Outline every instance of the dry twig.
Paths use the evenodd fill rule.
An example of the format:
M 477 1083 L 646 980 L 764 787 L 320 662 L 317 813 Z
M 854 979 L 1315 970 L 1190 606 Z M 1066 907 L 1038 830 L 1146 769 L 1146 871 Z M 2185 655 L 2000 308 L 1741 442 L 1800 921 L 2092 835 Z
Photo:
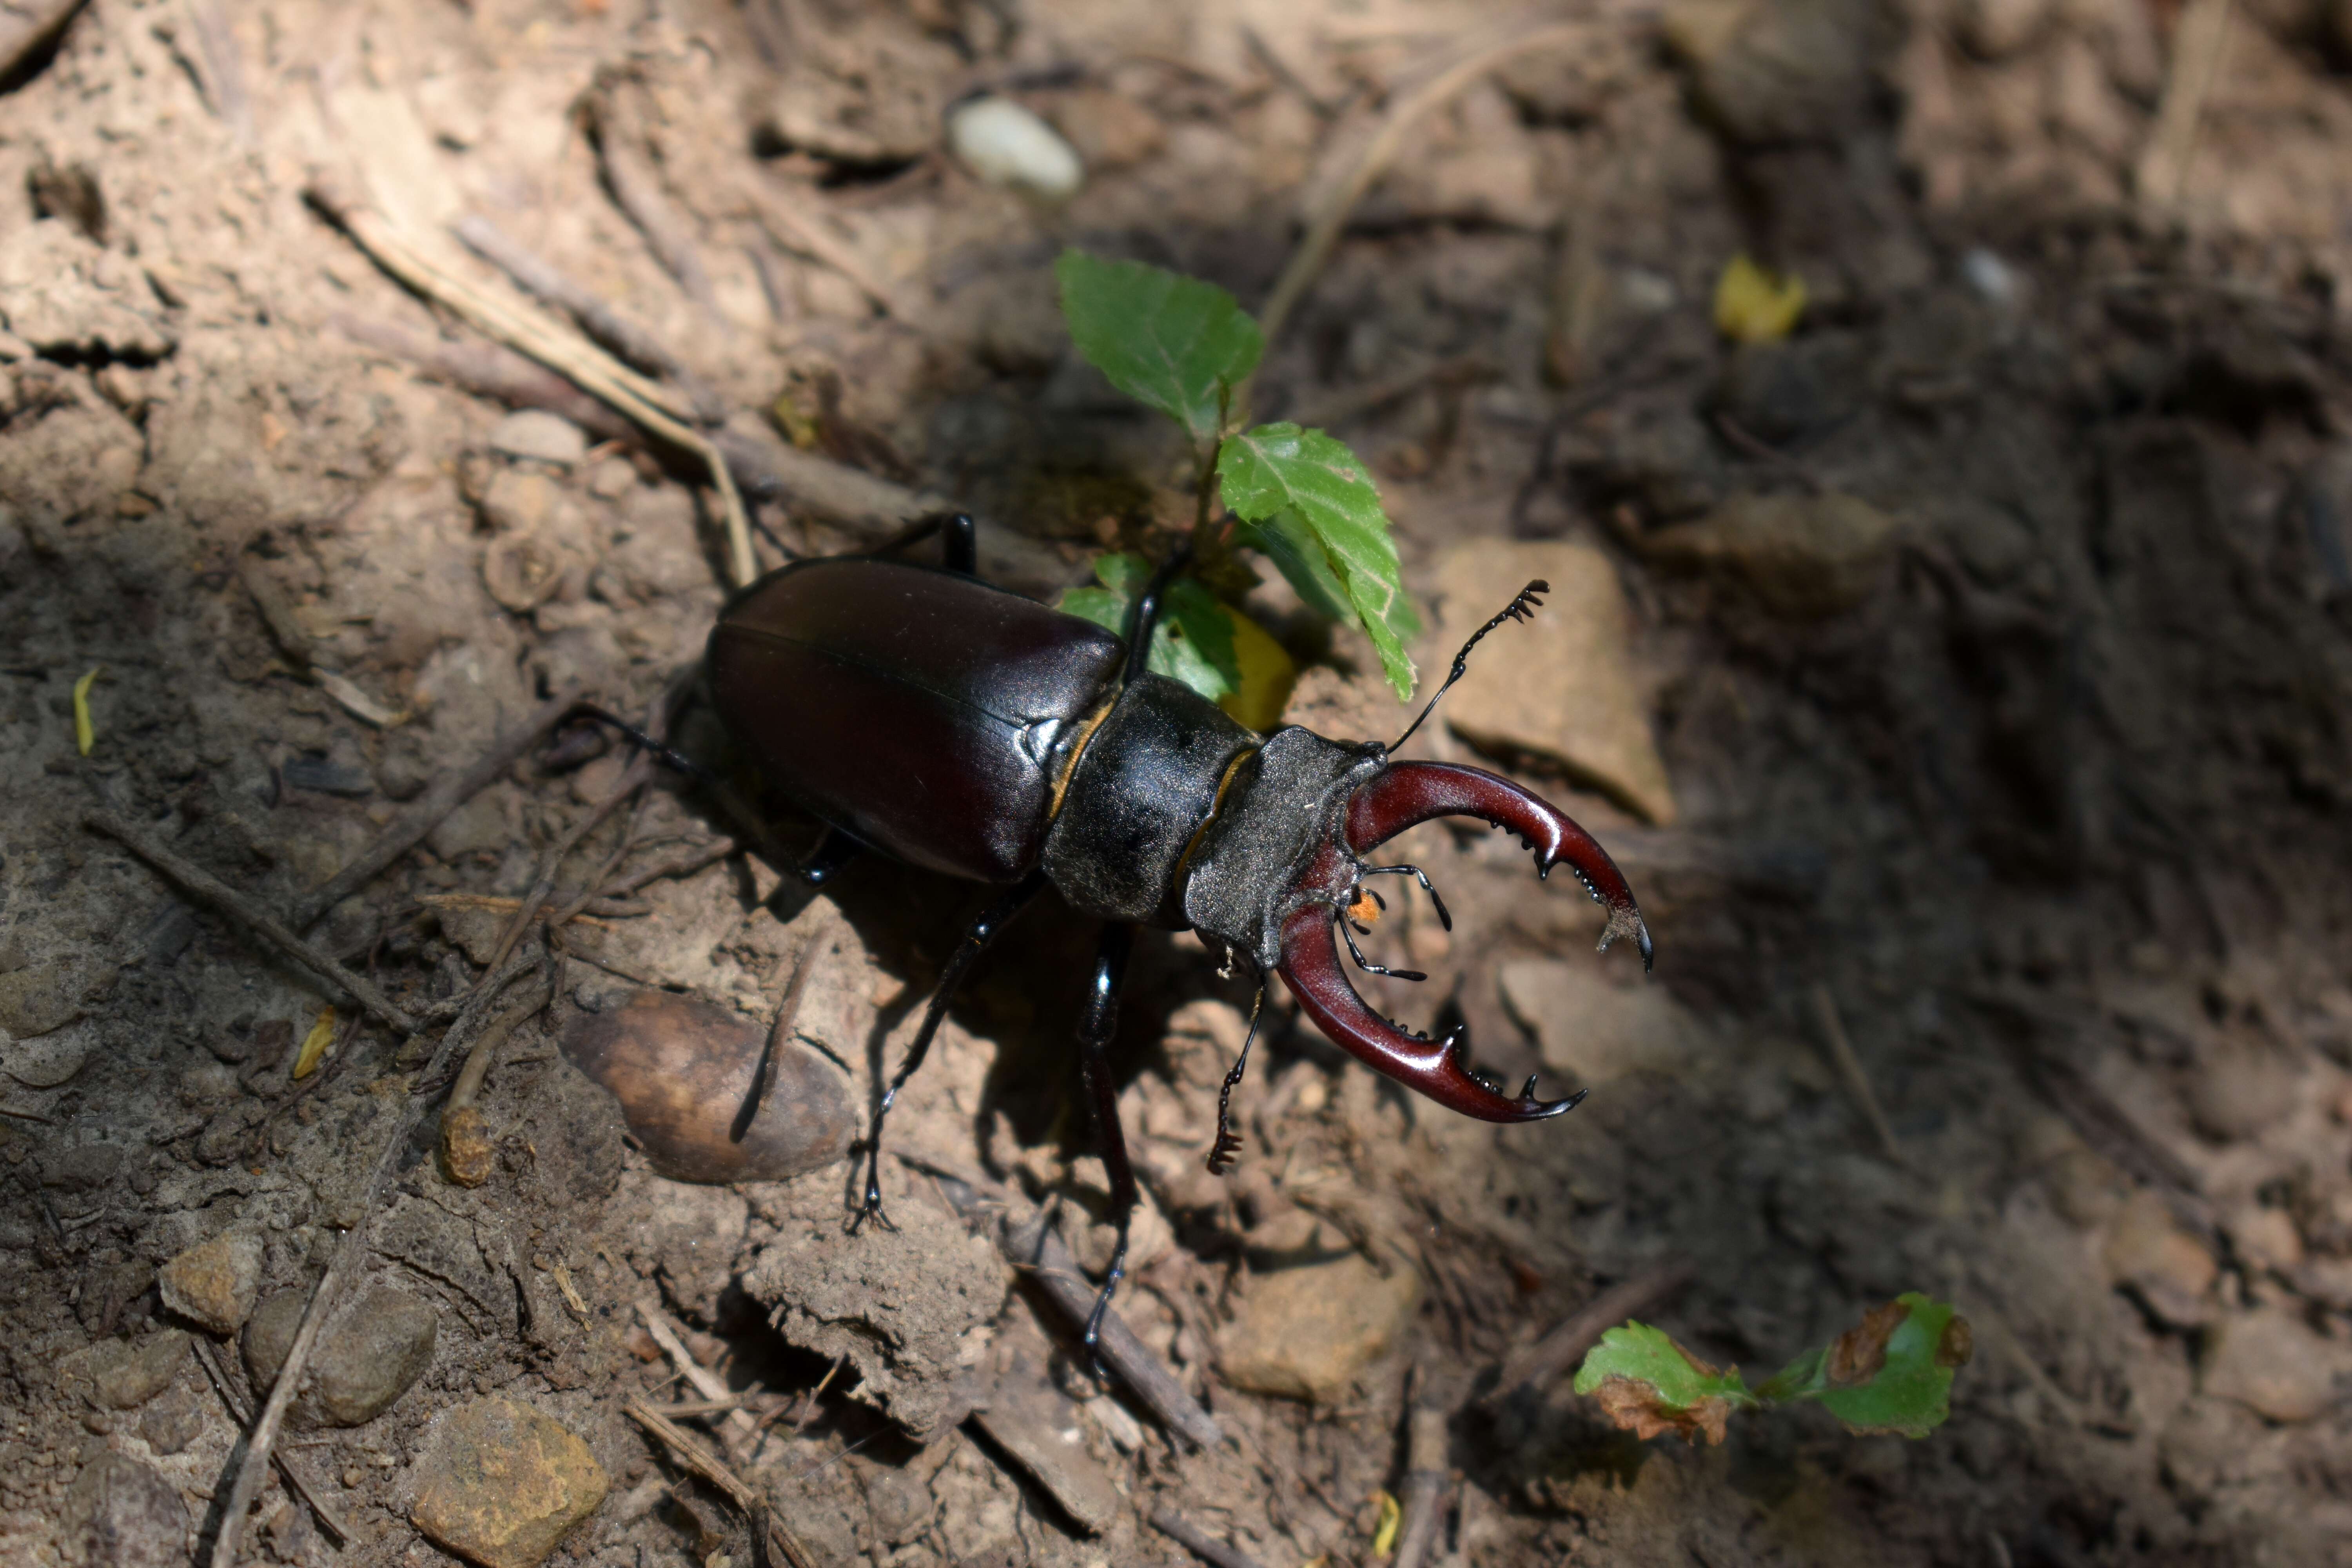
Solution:
M 1696 1273 L 1691 1260 L 1679 1258 L 1654 1267 L 1602 1292 L 1535 1342 L 1507 1359 L 1496 1385 L 1484 1403 L 1496 1405 L 1522 1388 L 1541 1388 L 1580 1362 L 1608 1329 L 1664 1303 L 1689 1284 Z
M 454 342 L 423 337 L 394 324 L 339 312 L 328 317 L 328 326 L 354 342 L 410 363 L 425 375 L 467 392 L 516 407 L 542 409 L 567 419 L 598 440 L 637 440 L 639 431 L 605 405 L 530 359 L 499 344 L 488 342 Z
M 753 1521 L 772 1561 L 779 1557 L 793 1568 L 815 1568 L 814 1559 L 769 1503 L 691 1435 L 642 1399 L 634 1396 L 623 1405 L 625 1412 L 666 1445 L 685 1466 L 718 1488 Z
M 732 1394 L 724 1380 L 695 1360 L 685 1347 L 677 1328 L 655 1300 L 647 1300 L 637 1302 L 637 1311 L 648 1332 L 672 1360 L 680 1373 L 708 1400 L 721 1400 Z M 756 1436 L 757 1421 L 740 1407 L 729 1410 L 724 1424 L 730 1435 L 741 1441 Z
M 748 516 L 726 459 L 709 437 L 693 426 L 694 411 L 672 394 L 576 333 L 484 290 L 438 267 L 415 249 L 377 213 L 320 176 L 307 187 L 309 201 L 398 280 L 445 306 L 480 331 L 554 369 L 655 436 L 703 459 L 718 491 L 726 525 L 730 573 L 739 587 L 749 584 L 757 574 Z
M 366 1238 L 405 1151 L 430 1108 L 430 1095 L 412 1094 L 407 1108 L 377 1152 L 368 1181 L 362 1191 L 361 1219 L 343 1236 L 315 1289 L 269 1395 L 248 1434 L 247 1451 L 221 1517 L 210 1568 L 236 1568 L 245 1521 L 267 1471 L 277 1436 L 321 1329 L 343 1287 L 368 1251 Z M 469 1046 L 496 996 L 494 990 L 477 988 L 472 1003 L 443 1036 L 418 1082 L 436 1081 Z
M 1893 1129 L 1885 1115 L 1846 1033 L 1834 999 L 1825 984 L 1817 983 L 1809 993 L 1816 1018 L 1834 1063 L 1854 1100 L 1868 1122 L 1886 1158 L 1900 1165 L 1903 1156 Z
M 83 826 L 113 838 L 184 889 L 243 923 L 281 952 L 332 984 L 404 1037 L 417 1034 L 420 1026 L 368 979 L 352 971 L 277 920 L 268 910 L 189 861 L 155 844 L 131 826 L 108 812 L 91 812 L 84 816 Z
M 338 1543 L 348 1545 L 355 1539 L 351 1528 L 329 1507 L 292 1458 L 277 1452 L 271 1459 L 290 1489 L 299 1495 Z M 200 1336 L 193 1339 L 192 1348 L 209 1380 L 239 1428 L 248 1427 L 253 1415 L 249 1405 L 228 1377 L 214 1345 Z
M 1170 1510 L 1162 1509 L 1152 1511 L 1149 1521 L 1156 1529 L 1216 1568 L 1261 1568 L 1255 1558 L 1229 1543 L 1219 1542 Z
M 299 930 L 312 925 L 339 901 L 353 893 L 423 841 L 444 818 L 508 770 L 555 727 L 577 701 L 577 689 L 567 687 L 557 691 L 520 725 L 499 735 L 478 760 L 461 773 L 443 775 L 418 801 L 401 815 L 371 847 L 333 877 L 298 902 L 290 923 Z
M 1590 37 L 1589 23 L 1546 21 L 1516 27 L 1505 37 L 1476 46 L 1398 101 L 1343 177 L 1330 190 L 1317 209 L 1261 314 L 1261 328 L 1267 342 L 1275 342 L 1290 314 L 1321 270 L 1355 205 L 1389 166 L 1420 121 L 1505 60 Z
M 1444 1512 L 1442 1505 L 1449 1479 L 1447 1463 L 1447 1413 L 1441 1408 L 1417 1403 L 1409 1410 L 1407 1441 L 1407 1471 L 1400 1489 L 1402 1524 L 1391 1568 L 1420 1568 L 1441 1533 Z
M 600 156 L 606 184 L 616 203 L 642 232 L 657 258 L 692 301 L 707 311 L 717 314 L 717 293 L 692 235 L 690 220 L 667 195 L 650 160 L 648 139 L 639 101 L 642 90 L 624 74 L 614 73 L 597 84 L 584 98 L 583 108 Z
M 1082 1327 L 1092 1312 L 1098 1289 L 1081 1272 L 1042 1207 L 1019 1225 L 1011 1222 L 1012 1194 L 976 1173 L 951 1169 L 934 1158 L 900 1152 L 897 1158 L 934 1176 L 947 1198 L 968 1219 L 990 1219 L 1001 1253 L 1032 1278 L 1069 1324 Z M 1104 1315 L 1097 1352 L 1103 1365 L 1119 1377 L 1166 1427 L 1204 1449 L 1221 1444 L 1226 1436 L 1215 1419 L 1194 1400 L 1174 1375 L 1134 1333 L 1115 1310 Z

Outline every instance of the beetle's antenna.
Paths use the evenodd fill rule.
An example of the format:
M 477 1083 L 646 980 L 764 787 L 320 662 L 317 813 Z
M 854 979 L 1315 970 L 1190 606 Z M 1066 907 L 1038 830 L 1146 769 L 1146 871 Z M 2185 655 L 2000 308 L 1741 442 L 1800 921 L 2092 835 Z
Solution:
M 633 724 L 593 704 L 581 703 L 570 710 L 560 722 L 567 724 L 577 719 L 592 719 L 616 731 L 632 745 L 653 755 L 659 762 L 699 784 L 713 786 L 719 781 L 706 766 Z
M 1449 689 L 1465 676 L 1468 656 L 1481 639 L 1507 620 L 1528 620 L 1542 603 L 1538 595 L 1550 592 L 1547 580 L 1531 580 L 1501 612 L 1495 616 L 1471 636 L 1454 658 L 1447 679 L 1406 731 L 1387 749 L 1394 753 L 1423 723 Z
M 1230 1103 L 1233 1092 L 1242 1080 L 1259 1025 L 1261 1013 L 1266 995 L 1266 981 L 1262 973 L 1251 1011 L 1248 1031 L 1236 1061 L 1226 1076 L 1220 1089 L 1217 1128 L 1214 1145 L 1206 1161 L 1206 1170 L 1213 1175 L 1223 1176 L 1231 1166 L 1244 1141 L 1231 1130 Z

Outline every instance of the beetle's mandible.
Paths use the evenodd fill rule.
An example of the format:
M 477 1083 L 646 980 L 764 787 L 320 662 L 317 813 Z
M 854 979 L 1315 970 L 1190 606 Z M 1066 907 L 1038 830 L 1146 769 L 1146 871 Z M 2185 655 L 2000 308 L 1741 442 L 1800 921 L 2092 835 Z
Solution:
M 1107 1058 L 1134 928 L 1193 929 L 1252 966 L 1259 980 L 1250 1039 L 1274 973 L 1328 1037 L 1376 1070 L 1456 1111 L 1498 1123 L 1539 1120 L 1568 1110 L 1581 1099 L 1538 1100 L 1533 1079 L 1516 1097 L 1467 1064 L 1458 1036 L 1439 1041 L 1404 1031 L 1367 1006 L 1340 967 L 1335 931 L 1367 972 L 1423 977 L 1371 964 L 1357 951 L 1348 917 L 1377 874 L 1428 879 L 1414 866 L 1368 864 L 1371 850 L 1413 825 L 1445 815 L 1475 817 L 1514 832 L 1534 851 L 1539 875 L 1565 863 L 1608 912 L 1601 944 L 1631 936 L 1648 965 L 1652 943 L 1626 880 L 1595 840 L 1562 812 L 1511 781 L 1473 767 L 1391 758 L 1463 671 L 1473 646 L 1506 619 L 1528 616 L 1546 584 L 1534 583 L 1466 642 L 1436 695 L 1396 743 L 1333 742 L 1295 726 L 1256 734 L 1184 686 L 1147 671 L 1147 657 L 1171 560 L 1135 602 L 1125 637 L 979 580 L 971 519 L 941 519 L 942 568 L 866 555 L 800 561 L 771 574 L 730 599 L 709 638 L 707 672 L 719 716 L 776 789 L 828 826 L 801 875 L 823 882 L 861 847 L 1005 889 L 971 925 L 946 965 L 913 1043 L 877 1105 L 866 1142 L 866 1215 L 879 1215 L 878 1158 L 883 1116 L 926 1054 L 960 982 L 982 950 L 1049 882 L 1076 911 L 1106 921 L 1078 1031 L 1084 1075 L 1119 1218 L 1119 1244 L 1087 1335 L 1090 1348 L 1121 1275 L 1135 1189 Z M 1246 1042 L 1223 1092 L 1210 1170 L 1221 1172 L 1239 1145 L 1230 1130 L 1230 1097 L 1248 1058 Z

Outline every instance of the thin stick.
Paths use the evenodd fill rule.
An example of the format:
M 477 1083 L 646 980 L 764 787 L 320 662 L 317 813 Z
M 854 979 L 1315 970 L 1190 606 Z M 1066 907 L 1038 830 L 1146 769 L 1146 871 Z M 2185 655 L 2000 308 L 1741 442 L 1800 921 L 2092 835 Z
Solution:
M 1662 1264 L 1605 1290 L 1534 1343 L 1507 1360 L 1495 1388 L 1483 1402 L 1490 1405 L 1501 1403 L 1521 1388 L 1541 1388 L 1582 1360 L 1606 1330 L 1660 1305 L 1687 1286 L 1696 1276 L 1695 1264 L 1685 1258 Z
M 1255 1559 L 1235 1547 L 1214 1539 L 1171 1510 L 1161 1509 L 1153 1511 L 1149 1517 L 1150 1524 L 1216 1568 L 1261 1568 Z
M 399 1170 L 401 1159 L 431 1107 L 430 1094 L 411 1094 L 407 1107 L 379 1150 L 362 1195 L 361 1219 L 342 1237 L 324 1274 L 320 1279 L 269 1394 L 248 1436 L 247 1451 L 221 1519 L 210 1568 L 236 1568 L 245 1519 L 267 1473 L 274 1443 L 320 1333 L 341 1288 L 367 1254 L 366 1236 Z M 419 1083 L 437 1082 L 470 1043 L 497 994 L 483 988 L 439 1041 Z
M 1900 1164 L 1903 1153 L 1891 1126 L 1882 1110 L 1848 1037 L 1833 996 L 1825 984 L 1816 983 L 1809 994 L 1812 1007 L 1832 1059 L 1886 1157 Z
M 1409 132 L 1424 118 L 1506 59 L 1591 37 L 1589 23 L 1543 22 L 1516 29 L 1497 41 L 1474 50 L 1396 104 L 1348 173 L 1321 204 L 1276 284 L 1260 317 L 1265 341 L 1276 341 L 1290 314 L 1321 270 L 1356 204 L 1384 172 L 1402 147 Z
M 695 415 L 672 394 L 575 333 L 483 290 L 432 263 L 400 237 L 383 218 L 322 178 L 314 178 L 306 192 L 311 203 L 399 281 L 442 304 L 481 331 L 558 371 L 656 436 L 702 458 L 719 493 L 726 524 L 731 571 L 737 586 L 747 585 L 757 574 L 748 516 L 723 455 L 709 437 L 688 423 Z
M 82 818 L 84 826 L 113 838 L 190 893 L 208 902 L 252 930 L 282 952 L 325 979 L 404 1037 L 419 1033 L 419 1025 L 366 978 L 352 971 L 277 920 L 268 910 L 194 864 L 152 842 L 131 825 L 107 812 L 90 812 Z
M 340 311 L 327 317 L 327 325 L 360 344 L 406 362 L 425 375 L 468 393 L 520 408 L 538 408 L 559 415 L 600 440 L 638 440 L 637 427 L 567 380 L 503 344 L 481 341 L 457 342 L 428 339 L 390 323 Z
M 693 392 L 691 375 L 675 355 L 646 328 L 617 312 L 598 296 L 504 233 L 486 216 L 469 214 L 454 225 L 453 233 L 468 248 L 496 267 L 527 292 L 572 316 L 591 337 L 643 372 L 669 378 L 707 412 L 715 412 L 706 399 Z
M 271 1458 L 290 1489 L 299 1496 L 339 1544 L 348 1544 L 354 1539 L 352 1530 L 325 1502 L 293 1460 L 288 1456 L 278 1452 Z M 249 1406 L 230 1381 L 217 1358 L 217 1350 L 207 1341 L 200 1337 L 192 1341 L 192 1347 L 213 1386 L 240 1429 L 249 1425 L 252 1414 Z
M 1417 1404 L 1409 1412 L 1406 1473 L 1400 1489 L 1402 1527 L 1391 1568 L 1420 1568 L 1441 1532 L 1444 1510 L 1441 1507 L 1449 1479 L 1447 1464 L 1447 1414 L 1444 1409 Z
M 625 75 L 610 76 L 586 96 L 584 106 L 609 189 L 615 201 L 644 235 L 658 260 L 696 304 L 715 314 L 718 308 L 715 288 L 692 237 L 688 220 L 667 195 L 648 157 L 646 131 L 636 103 L 625 100 L 635 95 Z
M 906 321 L 910 317 L 889 287 L 877 278 L 851 247 L 824 231 L 818 220 L 806 217 L 770 191 L 747 184 L 743 187 L 745 198 L 771 238 L 780 247 L 808 256 L 842 275 L 855 286 L 882 312 Z
M 684 1345 L 677 1329 L 655 1300 L 646 1300 L 637 1302 L 637 1311 L 648 1331 L 686 1377 L 706 1399 L 719 1400 L 731 1395 L 724 1380 L 695 1360 Z M 757 1422 L 746 1412 L 739 1408 L 730 1411 L 724 1425 L 736 1437 L 747 1439 L 756 1435 Z
M 723 1491 L 737 1507 L 753 1521 L 772 1555 L 779 1555 L 793 1568 L 815 1568 L 814 1560 L 791 1530 L 758 1493 L 702 1445 L 699 1440 L 638 1397 L 632 1397 L 624 1404 L 624 1411 L 667 1446 L 685 1466 Z
M 969 1219 L 992 1219 L 1000 1252 L 1031 1278 L 1071 1327 L 1083 1327 L 1093 1313 L 1097 1289 L 1083 1274 L 1043 1208 L 1020 1224 L 1008 1223 L 1012 1195 L 977 1173 L 950 1169 L 931 1157 L 898 1152 L 900 1161 L 933 1175 L 945 1197 Z M 1220 1446 L 1226 1436 L 1217 1421 L 1193 1399 L 1177 1378 L 1114 1311 L 1104 1315 L 1096 1352 L 1103 1365 L 1118 1376 L 1167 1428 L 1204 1449 Z
M 307 929 L 343 899 L 355 892 L 423 841 L 441 821 L 509 769 L 549 733 L 577 701 L 578 689 L 568 685 L 561 689 L 518 726 L 504 732 L 464 772 L 438 779 L 427 793 L 387 827 L 373 844 L 328 881 L 298 901 L 290 923 L 298 929 Z
M 742 846 L 731 838 L 694 848 L 633 872 L 597 889 L 596 900 L 618 900 L 638 890 L 652 882 L 672 877 L 686 877 L 738 852 Z

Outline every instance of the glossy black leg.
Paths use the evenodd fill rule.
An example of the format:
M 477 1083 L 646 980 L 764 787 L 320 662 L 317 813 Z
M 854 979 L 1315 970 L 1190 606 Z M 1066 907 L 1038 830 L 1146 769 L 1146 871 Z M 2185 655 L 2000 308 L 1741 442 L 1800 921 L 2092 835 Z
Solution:
M 968 513 L 954 513 L 941 522 L 943 563 L 948 570 L 970 575 L 977 575 L 977 548 L 975 521 Z
M 875 1108 L 866 1142 L 866 1175 L 863 1206 L 852 1225 L 853 1231 L 871 1217 L 888 1225 L 882 1210 L 878 1182 L 878 1159 L 883 1123 L 900 1089 L 921 1065 L 965 973 L 987 946 L 1045 884 L 1041 874 L 1034 874 L 993 902 L 971 926 L 948 962 L 927 1008 L 923 1022 L 905 1058 Z
M 715 784 L 714 775 L 699 763 L 626 721 L 593 704 L 581 703 L 570 710 L 559 723 L 559 728 L 582 719 L 593 720 L 617 731 L 631 746 L 648 752 L 666 766 L 702 784 Z
M 1091 1358 L 1097 1342 L 1100 1327 L 1123 1275 L 1133 1212 L 1138 1201 L 1138 1191 L 1120 1122 L 1116 1090 L 1108 1062 L 1108 1048 L 1116 1032 L 1119 993 L 1132 941 L 1133 927 L 1118 924 L 1106 927 L 1098 946 L 1095 967 L 1079 1028 L 1084 1079 L 1096 1122 L 1098 1146 L 1108 1179 L 1118 1237 L 1107 1279 L 1087 1324 L 1084 1340 Z
M 1242 1138 L 1232 1131 L 1230 1097 L 1244 1079 L 1252 1046 L 1257 1034 L 1267 986 L 1262 975 L 1251 1011 L 1247 1034 L 1234 1063 L 1224 1079 L 1219 1095 L 1217 1125 L 1213 1147 L 1206 1161 L 1206 1170 L 1213 1175 L 1223 1176 L 1242 1147 Z
M 857 840 L 835 828 L 827 827 L 816 846 L 796 869 L 800 879 L 810 887 L 818 888 L 830 883 L 842 868 L 860 853 L 863 847 Z

